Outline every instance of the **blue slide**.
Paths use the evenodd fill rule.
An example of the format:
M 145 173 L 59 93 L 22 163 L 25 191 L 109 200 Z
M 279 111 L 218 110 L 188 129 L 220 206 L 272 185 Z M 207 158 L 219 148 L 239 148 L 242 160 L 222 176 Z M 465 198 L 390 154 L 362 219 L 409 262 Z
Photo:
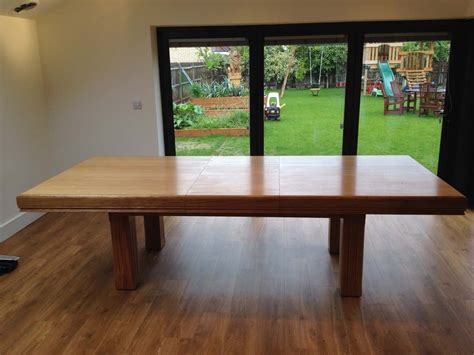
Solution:
M 396 79 L 395 78 L 395 77 L 392 70 L 387 62 L 383 62 L 385 63 L 378 63 L 378 68 L 383 81 L 384 89 L 387 96 L 392 97 L 394 96 L 391 86 L 391 82 Z

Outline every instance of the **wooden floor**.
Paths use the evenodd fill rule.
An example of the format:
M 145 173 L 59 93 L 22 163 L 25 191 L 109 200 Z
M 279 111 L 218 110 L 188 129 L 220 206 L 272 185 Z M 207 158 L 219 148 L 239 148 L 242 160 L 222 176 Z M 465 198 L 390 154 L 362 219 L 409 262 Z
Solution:
M 14 273 L 0 277 L 0 354 L 32 352 L 42 354 L 90 352 L 109 353 L 166 354 L 206 353 L 235 354 L 321 353 L 388 354 L 426 353 L 472 354 L 474 350 L 474 275 L 474 211 L 464 216 L 367 216 L 363 288 L 362 298 L 340 298 L 338 291 L 338 260 L 327 253 L 327 219 L 307 219 L 195 217 L 166 218 L 167 245 L 161 253 L 148 253 L 144 250 L 143 227 L 139 222 L 139 251 L 143 282 L 137 291 L 115 291 L 108 221 L 106 214 L 49 214 L 0 245 L 0 254 L 21 255 L 21 264 Z

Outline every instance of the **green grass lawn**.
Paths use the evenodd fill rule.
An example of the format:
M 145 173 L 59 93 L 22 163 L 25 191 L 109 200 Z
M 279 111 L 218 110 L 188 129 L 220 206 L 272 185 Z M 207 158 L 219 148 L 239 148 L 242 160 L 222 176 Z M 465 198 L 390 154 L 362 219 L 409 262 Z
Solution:
M 340 127 L 343 115 L 344 103 L 344 89 L 322 89 L 319 97 L 313 97 L 308 90 L 287 90 L 282 102 L 286 104 L 281 113 L 281 121 L 265 121 L 265 155 L 340 155 L 342 147 L 342 131 Z M 397 155 L 410 155 L 435 173 L 437 168 L 441 128 L 438 118 L 430 116 L 422 117 L 412 113 L 401 115 L 383 115 L 383 98 L 364 97 L 361 102 L 358 154 Z M 176 138 L 177 155 L 249 155 L 249 137 L 210 136 L 195 138 Z

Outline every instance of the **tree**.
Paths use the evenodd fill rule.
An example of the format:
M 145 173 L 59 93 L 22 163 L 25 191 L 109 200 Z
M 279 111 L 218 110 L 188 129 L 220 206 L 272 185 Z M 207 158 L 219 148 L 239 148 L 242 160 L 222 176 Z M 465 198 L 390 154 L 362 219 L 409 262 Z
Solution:
M 449 60 L 450 46 L 450 41 L 435 41 L 434 44 L 434 49 L 433 60 L 437 62 L 446 62 Z M 402 51 L 416 51 L 421 50 L 421 42 L 404 42 L 402 46 Z M 424 42 L 426 47 L 426 42 Z
M 310 71 L 309 60 L 309 51 L 311 47 L 313 60 L 311 69 L 315 75 L 319 74 L 321 50 L 325 51 L 324 52 L 322 67 L 322 74 L 326 76 L 338 73 L 345 73 L 347 58 L 347 46 L 343 44 L 331 44 L 327 45 L 293 45 L 289 46 L 281 45 L 264 46 L 264 80 L 267 85 L 274 85 L 279 86 L 283 84 L 285 80 L 295 79 L 301 82 Z M 242 58 L 246 58 L 247 68 L 248 71 L 248 49 L 240 51 Z M 244 65 L 242 70 L 244 71 Z
M 278 86 L 279 84 L 283 82 L 288 65 L 290 54 L 289 48 L 286 46 L 266 46 L 264 50 L 264 79 L 267 84 L 274 83 Z
M 213 52 L 210 48 L 206 47 L 199 47 L 198 50 L 198 56 L 203 60 L 205 65 L 207 69 L 215 74 L 220 73 L 226 73 L 226 69 L 228 62 L 228 58 L 224 54 L 218 53 Z
M 450 41 L 439 41 L 435 42 L 433 59 L 438 62 L 446 62 L 449 60 L 450 48 Z
M 228 55 L 213 52 L 209 47 L 199 47 L 198 50 L 198 56 L 203 60 L 205 65 L 207 69 L 215 74 L 226 74 L 229 63 L 229 59 Z M 247 46 L 241 46 L 237 47 L 232 47 L 239 52 L 241 59 L 241 74 L 243 78 L 248 78 L 249 72 L 249 50 Z
M 311 70 L 315 77 L 319 77 L 320 68 L 322 75 L 327 76 L 346 72 L 347 56 L 347 45 L 343 44 L 324 44 L 326 45 L 299 46 L 296 53 L 298 59 L 299 71 L 304 73 L 300 78 L 296 77 L 296 79 L 302 80 L 307 73 Z M 311 50 L 312 62 L 311 69 L 309 62 L 309 52 Z M 321 52 L 323 52 L 322 60 L 321 64 Z
M 288 77 L 291 71 L 292 71 L 296 61 L 296 53 L 297 47 L 295 46 L 291 46 L 291 48 L 289 51 L 287 66 L 282 84 L 280 93 L 280 97 L 283 98 L 285 91 L 288 79 Z
M 235 48 L 239 51 L 241 58 L 241 74 L 243 78 L 248 78 L 249 76 L 249 47 L 247 46 L 241 46 Z

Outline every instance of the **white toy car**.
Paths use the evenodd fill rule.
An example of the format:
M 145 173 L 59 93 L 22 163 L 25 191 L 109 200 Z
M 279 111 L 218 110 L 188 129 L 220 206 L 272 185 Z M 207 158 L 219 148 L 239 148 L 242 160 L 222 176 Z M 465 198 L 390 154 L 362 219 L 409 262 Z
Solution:
M 274 92 L 267 94 L 267 99 L 265 107 L 265 118 L 269 120 L 280 120 L 280 110 L 281 110 L 279 94 Z

